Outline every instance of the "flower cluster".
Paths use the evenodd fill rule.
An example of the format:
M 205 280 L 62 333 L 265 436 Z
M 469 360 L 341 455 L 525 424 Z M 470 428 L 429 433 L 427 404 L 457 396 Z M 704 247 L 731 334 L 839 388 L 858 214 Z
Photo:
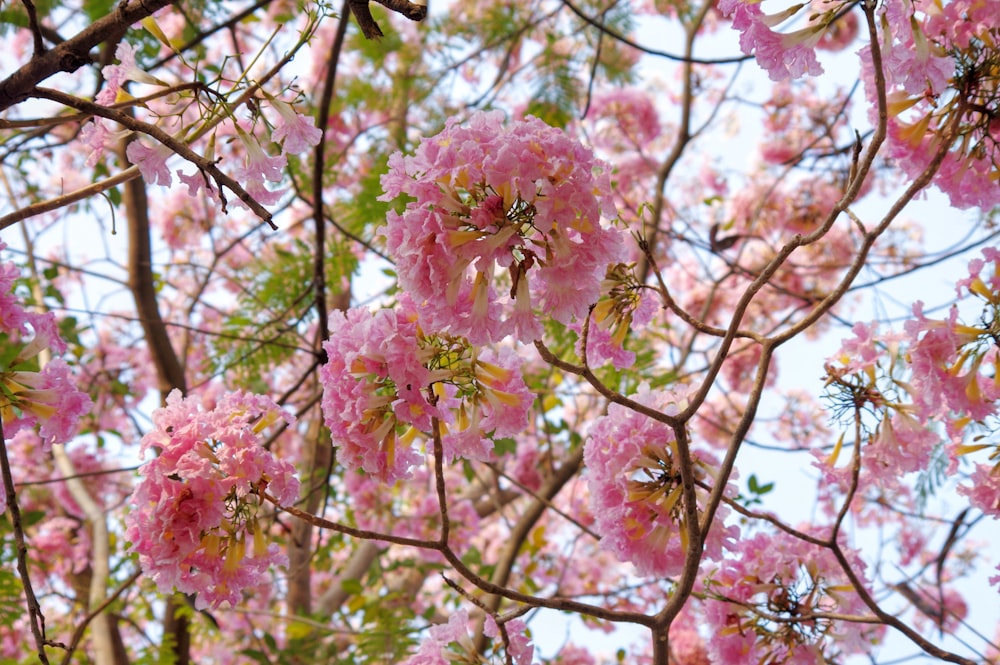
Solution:
M 913 305 L 913 318 L 904 324 L 911 368 L 910 391 L 919 416 L 924 420 L 934 418 L 944 420 L 953 434 L 972 421 L 981 421 L 997 412 L 996 402 L 1000 397 L 1000 387 L 994 379 L 1000 367 L 996 341 L 1000 333 L 1000 249 L 984 248 L 983 258 L 970 261 L 969 275 L 957 283 L 957 296 L 960 301 L 971 296 L 980 304 L 979 320 L 975 326 L 961 323 L 957 305 L 950 308 L 947 318 L 942 320 L 928 318 L 924 315 L 922 302 Z
M 765 15 L 758 0 L 720 0 L 718 7 L 721 14 L 732 17 L 732 27 L 740 32 L 740 48 L 746 55 L 754 54 L 759 65 L 767 71 L 771 80 L 776 81 L 800 77 L 805 74 L 816 76 L 824 72 L 816 58 L 815 50 L 824 38 L 829 27 L 833 24 L 839 30 L 843 24 L 837 20 L 844 8 L 852 3 L 836 0 L 826 1 L 824 10 L 810 12 L 808 19 L 809 25 L 796 31 L 784 34 L 774 31 L 772 27 L 786 21 L 809 4 L 799 4 L 775 15 Z M 827 39 L 824 45 L 828 46 L 836 40 Z
M 294 419 L 266 397 L 238 392 L 224 395 L 211 410 L 204 410 L 196 397 L 183 398 L 177 389 L 168 395 L 166 406 L 153 412 L 154 429 L 142 438 L 141 452 L 156 448 L 160 454 L 141 468 L 141 479 L 131 498 L 133 509 L 126 517 L 127 536 L 144 572 L 163 590 L 197 594 L 198 608 L 239 603 L 242 590 L 262 583 L 270 566 L 287 564 L 276 543 L 269 543 L 262 522 L 264 500 L 290 506 L 298 497 L 299 484 L 291 464 L 279 459 L 263 446 L 263 430 L 279 421 L 291 423 Z
M 382 181 L 385 201 L 404 194 L 413 198 L 401 215 L 391 211 L 383 232 L 387 250 L 396 263 L 400 286 L 415 298 L 425 328 L 467 337 L 473 345 L 495 342 L 510 334 L 527 343 L 542 336 L 536 308 L 563 324 L 583 318 L 589 306 L 597 301 L 607 265 L 621 260 L 624 246 L 619 230 L 601 224 L 601 216 L 612 219 L 616 214 L 610 193 L 609 171 L 589 151 L 564 133 L 533 117 L 504 126 L 501 112 L 479 112 L 461 126 L 452 118 L 440 134 L 423 140 L 413 156 L 393 155 Z
M 941 150 L 946 152 L 933 180 L 955 206 L 989 208 L 1000 203 L 996 173 L 1000 158 L 1000 77 L 996 75 L 1000 57 L 995 45 L 1000 33 L 996 18 L 1000 13 L 1000 0 L 964 1 L 924 5 L 906 0 L 890 0 L 880 4 L 885 37 L 882 41 L 882 58 L 889 108 L 889 153 L 912 179 L 928 167 Z M 868 96 L 873 101 L 877 93 L 871 47 L 861 50 Z
M 361 308 L 331 315 L 329 340 L 323 344 L 329 361 L 319 370 L 323 389 L 321 407 L 335 445 L 340 448 L 339 459 L 349 468 L 359 468 L 389 483 L 405 477 L 422 458 L 411 446 L 417 438 L 426 438 L 433 430 L 432 418 L 438 420 L 445 458 L 491 459 L 493 446 L 490 437 L 509 437 L 524 429 L 533 399 L 520 374 L 520 359 L 508 348 L 476 350 L 464 338 L 425 334 L 418 324 L 416 310 L 407 298 L 398 308 L 370 312 Z
M 611 404 L 607 414 L 596 421 L 585 444 L 584 455 L 596 522 L 595 529 L 602 537 L 601 545 L 612 552 L 621 560 L 633 563 L 641 575 L 670 576 L 680 573 L 687 554 L 688 532 L 685 517 L 683 493 L 674 432 L 669 426 L 621 405 Z M 717 512 L 718 523 L 714 525 L 705 544 L 705 557 L 717 560 L 739 535 L 738 527 L 724 523 L 727 512 L 724 508 Z M 653 393 L 644 384 L 632 398 L 639 403 L 668 414 L 676 411 L 675 398 L 667 393 Z M 703 487 L 711 478 L 714 460 L 703 454 L 693 452 L 694 472 Z M 701 487 L 697 491 L 699 503 L 708 496 Z
M 658 302 L 653 290 L 640 284 L 634 272 L 634 265 L 619 263 L 608 267 L 605 278 L 601 284 L 601 298 L 593 309 L 589 327 L 586 332 L 586 362 L 592 366 L 597 366 L 609 359 L 616 368 L 622 369 L 634 366 L 636 353 L 624 349 L 625 340 L 629 333 L 641 330 L 649 324 L 657 310 Z M 583 323 L 572 326 L 580 333 L 576 351 L 581 358 L 584 354 Z
M 862 615 L 867 608 L 849 582 L 833 552 L 777 530 L 774 534 L 760 534 L 739 542 L 738 558 L 725 560 L 705 582 L 706 593 L 717 600 L 705 603 L 705 619 L 713 636 L 709 646 L 714 662 L 745 664 L 790 662 L 806 664 L 830 662 L 831 656 L 867 652 L 878 632 L 864 624 L 832 619 L 829 615 Z M 863 575 L 864 563 L 853 552 L 847 551 L 853 570 L 859 575 Z
M 836 417 L 852 418 L 862 411 L 875 412 L 880 420 L 862 450 L 862 467 L 872 481 L 881 486 L 896 486 L 901 475 L 926 469 L 934 447 L 940 440 L 940 436 L 927 426 L 919 405 L 909 402 L 899 377 L 903 364 L 899 362 L 900 344 L 906 337 L 892 332 L 880 333 L 875 325 L 857 323 L 853 328 L 854 337 L 845 339 L 837 353 L 826 363 L 826 396 Z M 816 464 L 829 480 L 842 485 L 842 473 L 833 470 L 841 450 L 839 443 L 832 453 Z M 883 368 L 882 361 L 887 356 L 890 360 L 889 366 Z
M 427 638 L 423 641 L 418 652 L 405 661 L 403 665 L 446 665 L 453 662 L 476 664 L 490 662 L 484 659 L 475 646 L 469 634 L 470 630 L 468 611 L 460 610 L 450 616 L 448 623 L 433 626 L 429 629 Z M 526 634 L 526 627 L 523 621 L 515 619 L 504 624 L 505 644 L 508 655 L 516 665 L 531 665 L 534 649 Z M 485 635 L 495 639 L 501 636 L 501 630 L 493 616 L 486 615 L 483 630 Z
M 291 104 L 264 93 L 267 104 L 278 115 L 275 123 L 267 123 L 271 130 L 270 140 L 281 145 L 281 152 L 275 156 L 270 155 L 257 137 L 235 122 L 233 126 L 244 152 L 242 164 L 235 168 L 232 175 L 257 202 L 266 205 L 274 204 L 284 195 L 284 189 L 270 190 L 266 183 L 279 183 L 282 179 L 288 155 L 303 152 L 318 144 L 322 138 L 322 132 L 309 118 L 295 111 Z M 123 87 L 128 80 L 165 87 L 165 83 L 149 75 L 136 64 L 136 47 L 122 41 L 116 51 L 117 64 L 105 66 L 102 71 L 107 83 L 95 99 L 98 104 L 110 105 L 128 94 Z M 175 153 L 167 146 L 144 138 L 130 142 L 126 148 L 126 155 L 131 163 L 137 166 L 147 183 L 170 186 L 174 180 L 166 161 Z M 93 150 L 87 162 L 93 166 L 110 141 L 120 137 L 121 133 L 110 131 L 107 120 L 97 118 L 83 128 L 81 138 Z M 204 173 L 190 174 L 177 170 L 178 177 L 187 185 L 192 196 L 202 188 L 212 189 Z M 215 144 L 214 135 L 209 144 L 209 153 Z
M 14 292 L 15 284 L 20 275 L 18 268 L 11 262 L 0 263 L 0 372 L 0 414 L 2 418 L 4 438 L 9 440 L 20 430 L 38 425 L 44 447 L 68 441 L 76 432 L 79 419 L 91 409 L 91 400 L 85 393 L 77 389 L 66 363 L 56 357 L 39 369 L 38 355 L 44 350 L 61 353 L 67 348 L 57 329 L 55 317 L 51 312 L 41 313 L 27 310 L 22 306 Z M 0 251 L 7 246 L 0 241 Z

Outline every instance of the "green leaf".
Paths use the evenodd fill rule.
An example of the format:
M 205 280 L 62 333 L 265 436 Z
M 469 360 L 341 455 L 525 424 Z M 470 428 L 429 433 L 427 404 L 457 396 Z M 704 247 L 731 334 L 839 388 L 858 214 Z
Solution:
M 340 582 L 342 589 L 349 594 L 361 594 L 364 589 L 359 579 L 342 579 Z
M 512 454 L 516 451 L 517 443 L 515 439 L 507 437 L 509 438 L 494 439 L 494 451 L 497 456 L 503 456 L 508 454 Z

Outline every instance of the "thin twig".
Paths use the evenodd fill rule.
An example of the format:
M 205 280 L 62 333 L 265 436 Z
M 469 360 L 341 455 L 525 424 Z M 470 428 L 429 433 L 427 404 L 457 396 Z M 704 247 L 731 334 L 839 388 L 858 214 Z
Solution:
M 2 426 L 0 421 L 0 475 L 3 481 L 7 505 L 10 514 L 16 550 L 18 572 L 22 582 L 28 610 L 30 626 L 39 659 L 43 665 L 48 665 L 49 662 L 44 648 L 47 642 L 45 635 L 45 619 L 30 580 L 27 558 L 27 547 L 18 503 Z

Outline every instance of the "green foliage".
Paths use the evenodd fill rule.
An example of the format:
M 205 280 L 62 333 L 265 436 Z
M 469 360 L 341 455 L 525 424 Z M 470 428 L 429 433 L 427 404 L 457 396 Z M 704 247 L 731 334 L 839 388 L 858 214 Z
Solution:
M 400 213 L 405 206 L 404 196 L 392 202 L 385 202 L 377 199 L 382 195 L 381 175 L 387 172 L 388 152 L 374 154 L 372 167 L 360 175 L 353 196 L 346 200 L 339 201 L 335 204 L 333 216 L 340 226 L 353 234 L 370 238 L 376 228 L 384 224 L 388 212 L 391 208 Z
M 24 613 L 24 606 L 23 589 L 20 579 L 14 570 L 13 564 L 0 569 L 0 626 L 11 627 Z
M 5 36 L 16 29 L 28 27 L 28 18 L 22 3 L 17 3 L 5 2 L 0 7 L 0 36 Z M 46 17 L 51 13 L 55 5 L 54 0 L 39 0 L 33 3 L 37 14 L 39 18 Z
M 935 495 L 948 479 L 947 469 L 949 461 L 944 445 L 938 444 L 933 448 L 927 467 L 919 474 L 915 485 L 916 489 L 917 503 L 921 511 L 925 508 L 927 501 Z
M 551 126 L 565 128 L 578 113 L 580 98 L 580 83 L 573 71 L 567 64 L 562 63 L 543 71 L 540 79 L 536 84 L 534 93 L 526 109 L 527 114 L 536 116 Z
M 116 3 L 114 0 L 84 0 L 82 6 L 83 12 L 90 21 L 95 21 L 111 12 Z
M 267 378 L 276 366 L 286 361 L 297 351 L 309 347 L 311 341 L 304 336 L 306 325 L 312 320 L 314 299 L 313 283 L 314 271 L 312 247 L 303 239 L 295 239 L 288 248 L 274 244 L 245 269 L 242 281 L 241 307 L 223 321 L 222 334 L 214 339 L 213 372 L 229 371 L 235 386 L 268 393 Z M 328 295 L 334 295 L 343 278 L 352 274 L 356 267 L 356 258 L 336 243 L 327 255 L 325 266 Z
M 770 482 L 761 484 L 755 473 L 748 477 L 747 488 L 748 494 L 737 497 L 737 501 L 741 502 L 745 506 L 750 507 L 750 506 L 762 504 L 763 502 L 761 497 L 771 492 L 775 486 L 775 482 Z

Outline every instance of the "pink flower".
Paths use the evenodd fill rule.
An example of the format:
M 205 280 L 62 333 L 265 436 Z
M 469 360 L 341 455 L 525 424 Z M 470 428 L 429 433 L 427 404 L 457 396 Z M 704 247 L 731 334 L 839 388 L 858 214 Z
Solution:
M 85 123 L 80 129 L 79 140 L 92 149 L 85 163 L 89 168 L 95 166 L 104 152 L 108 144 L 114 140 L 120 139 L 124 132 L 114 132 L 109 128 L 108 121 L 103 118 L 95 117 L 92 122 Z
M 911 409 L 896 406 L 894 415 L 885 414 L 869 444 L 862 451 L 864 465 L 877 482 L 884 480 L 894 483 L 904 474 L 924 470 L 929 462 L 932 450 L 936 444 L 940 442 L 940 435 L 930 428 L 922 424 L 910 413 Z
M 5 439 L 11 439 L 22 429 L 40 426 L 39 434 L 45 451 L 54 443 L 65 443 L 75 435 L 80 418 L 88 412 L 92 405 L 90 398 L 76 387 L 67 365 L 59 358 L 51 360 L 39 370 L 36 358 L 43 349 L 59 354 L 66 350 L 66 345 L 59 334 L 55 317 L 51 312 L 41 313 L 25 310 L 13 292 L 15 281 L 19 276 L 18 268 L 11 262 L 0 263 L 0 344 L 17 350 L 6 353 L 6 366 L 0 366 L 0 411 Z M 32 338 L 26 338 L 29 329 L 33 332 Z M 7 247 L 1 241 L 0 249 Z
M 294 419 L 267 397 L 236 392 L 222 396 L 213 410 L 205 411 L 197 398 L 183 398 L 176 389 L 168 396 L 166 406 L 153 412 L 154 429 L 142 438 L 141 452 L 157 447 L 160 454 L 141 468 L 142 478 L 130 500 L 134 508 L 126 517 L 126 534 L 144 572 L 152 578 L 163 592 L 173 589 L 198 595 L 197 607 L 239 604 L 243 590 L 264 582 L 270 566 L 287 564 L 276 543 L 269 542 L 260 516 L 265 494 L 274 498 L 279 505 L 291 505 L 298 497 L 298 483 L 291 463 L 279 459 L 263 447 L 263 430 L 281 420 L 290 424 Z
M 801 617 L 814 613 L 865 614 L 866 607 L 845 576 L 832 552 L 797 539 L 784 532 L 777 531 L 744 539 L 737 543 L 736 558 L 725 560 L 705 581 L 706 593 L 718 600 L 705 602 L 705 620 L 712 635 L 708 648 L 715 661 L 734 664 L 767 662 L 828 663 L 831 656 L 868 652 L 874 629 L 858 623 Z M 848 550 L 847 554 L 856 573 L 863 576 L 864 566 L 855 553 Z
M 45 365 L 41 372 L 21 371 L 8 372 L 0 376 L 0 380 L 11 401 L 1 409 L 5 428 L 5 437 L 9 437 L 20 428 L 40 425 L 39 434 L 44 444 L 65 443 L 76 434 L 80 419 L 90 411 L 92 403 L 88 395 L 78 390 L 67 366 L 61 359 L 53 359 Z
M 167 159 L 174 153 L 166 146 L 158 143 L 154 146 L 150 146 L 141 139 L 137 139 L 130 142 L 126 148 L 126 155 L 131 163 L 139 167 L 145 181 L 149 184 L 156 184 L 168 187 L 172 182 L 172 177 L 169 169 L 166 164 Z
M 283 154 L 273 157 L 266 154 L 257 139 L 237 126 L 237 131 L 246 152 L 243 166 L 234 170 L 234 177 L 242 183 L 253 181 L 262 183 L 266 180 L 272 182 L 280 182 L 283 177 L 283 170 L 287 162 L 286 158 Z
M 278 99 L 270 98 L 271 105 L 279 112 L 280 120 L 275 126 L 271 137 L 274 142 L 283 142 L 283 153 L 301 153 L 318 144 L 322 137 L 322 131 L 314 126 L 312 120 L 301 114 L 294 111 L 291 105 Z
M 989 72 L 993 50 L 981 48 L 983 43 L 992 43 L 1000 4 L 995 0 L 945 3 L 940 7 L 901 0 L 889 0 L 881 5 L 883 33 L 881 40 L 889 106 L 889 153 L 912 179 L 928 169 L 936 153 L 945 150 L 945 156 L 932 180 L 958 208 L 978 207 L 988 209 L 1000 203 L 995 166 L 1000 160 L 1000 125 L 987 110 L 994 103 L 998 90 L 997 78 Z M 860 50 L 867 94 L 871 101 L 876 95 L 871 47 Z
M 446 458 L 492 459 L 492 437 L 504 438 L 524 430 L 534 397 L 525 386 L 520 370 L 520 359 L 509 349 L 476 351 L 462 338 L 440 335 L 425 335 L 416 324 L 416 311 L 406 298 L 397 310 L 379 310 L 373 314 L 361 308 L 331 315 L 329 340 L 323 344 L 329 361 L 319 371 L 324 390 L 321 407 L 335 444 L 341 451 L 339 458 L 349 469 L 361 469 L 388 483 L 410 476 L 410 469 L 422 459 L 411 446 L 416 439 L 430 439 L 433 418 L 438 418 L 442 434 L 443 453 Z
M 109 106 L 115 103 L 126 81 L 132 81 L 160 86 L 166 86 L 167 84 L 138 67 L 135 60 L 136 47 L 122 40 L 118 45 L 114 56 L 120 61 L 118 65 L 108 65 L 102 68 L 102 73 L 108 85 L 96 96 L 95 100 L 98 104 Z
M 935 320 L 924 317 L 922 301 L 913 305 L 914 318 L 904 323 L 904 329 L 910 341 L 909 353 L 911 369 L 910 392 L 919 416 L 925 418 L 948 415 L 949 411 L 968 416 L 974 420 L 980 420 L 996 412 L 996 405 L 991 393 L 993 387 L 985 386 L 978 373 L 985 356 L 975 353 L 976 343 L 985 330 L 959 324 L 957 307 L 951 307 L 947 320 Z
M 138 80 L 149 75 L 137 67 L 135 59 L 136 47 L 122 40 L 118 45 L 114 56 L 120 61 L 118 65 L 107 65 L 101 69 L 107 85 L 97 96 L 95 100 L 98 104 L 109 106 L 116 102 L 118 94 L 127 80 Z
M 673 430 L 666 425 L 618 404 L 610 404 L 607 414 L 596 421 L 585 444 L 584 454 L 595 519 L 595 529 L 602 537 L 600 546 L 612 552 L 621 560 L 634 563 L 640 575 L 667 576 L 679 574 L 685 561 L 687 541 L 680 476 L 676 463 L 676 443 Z M 727 511 L 721 510 L 705 544 L 705 557 L 717 560 L 738 535 L 738 528 L 724 523 Z M 675 412 L 674 397 L 668 393 L 652 393 L 644 383 L 631 399 L 665 413 Z M 701 453 L 693 453 L 696 464 L 694 472 L 703 483 L 710 483 L 714 460 Z M 704 489 L 698 489 L 699 502 L 707 497 Z
M 614 217 L 608 170 L 589 151 L 563 133 L 532 117 L 505 128 L 501 112 L 475 113 L 464 127 L 449 119 L 442 133 L 422 141 L 414 157 L 392 156 L 382 182 L 386 201 L 405 193 L 413 198 L 401 216 L 391 211 L 382 234 L 396 265 L 401 286 L 414 297 L 424 327 L 465 337 L 473 344 L 490 343 L 511 334 L 524 342 L 539 338 L 542 332 L 538 311 L 564 323 L 583 318 L 589 306 L 596 302 L 607 265 L 620 259 L 624 245 L 619 231 L 601 225 L 600 216 Z
M 505 627 L 509 641 L 507 648 L 508 653 L 517 665 L 531 665 L 533 656 L 534 648 L 527 634 L 527 627 L 523 621 L 517 619 L 506 622 Z M 487 614 L 484 624 L 484 634 L 495 639 L 500 637 L 500 631 L 495 619 Z
M 595 122 L 606 118 L 615 131 L 605 130 L 601 132 L 601 142 L 611 147 L 619 147 L 623 142 L 619 134 L 628 142 L 621 148 L 645 147 L 661 134 L 661 125 L 656 108 L 650 95 L 645 91 L 634 89 L 615 89 L 595 97 L 587 117 Z
M 805 74 L 817 76 L 824 72 L 816 59 L 814 50 L 824 31 L 822 26 L 811 26 L 795 33 L 783 34 L 773 31 L 770 26 L 781 22 L 788 17 L 783 14 L 769 16 L 764 14 L 758 2 L 742 0 L 720 0 L 718 7 L 723 15 L 732 17 L 733 28 L 740 31 L 740 48 L 746 55 L 755 54 L 758 64 L 767 72 L 771 81 L 779 81 L 791 78 L 798 78 Z
M 265 152 L 256 138 L 237 126 L 237 133 L 246 151 L 243 165 L 233 170 L 233 178 L 239 182 L 255 201 L 264 205 L 270 205 L 276 203 L 283 194 L 283 190 L 268 190 L 264 181 L 279 182 L 283 179 L 283 171 L 287 162 L 287 157 L 283 154 L 274 157 L 270 156 Z
M 405 661 L 403 665 L 447 665 L 458 662 L 480 663 L 482 659 L 469 634 L 471 628 L 467 610 L 461 609 L 451 615 L 447 623 L 433 626 L 429 629 L 427 638 L 423 641 L 418 652 Z M 532 665 L 533 647 L 525 634 L 526 627 L 522 620 L 512 620 L 505 625 L 510 642 L 507 646 L 509 655 L 517 665 Z M 501 633 L 493 616 L 486 616 L 484 624 L 484 634 L 496 640 Z
M 463 609 L 452 614 L 446 624 L 439 624 L 431 627 L 428 632 L 428 637 L 422 642 L 421 647 L 415 655 L 404 661 L 404 665 L 448 665 L 453 662 L 452 656 L 462 653 L 478 658 L 478 653 L 469 635 L 469 619 L 467 611 Z
M 644 329 L 658 309 L 658 301 L 653 291 L 640 285 L 630 265 L 618 264 L 608 267 L 606 276 L 601 285 L 601 298 L 593 309 L 587 334 L 587 363 L 591 366 L 598 366 L 609 360 L 619 369 L 630 367 L 635 363 L 635 354 L 623 348 L 629 332 L 637 332 Z M 576 351 L 578 356 L 583 357 L 583 322 L 569 326 L 578 336 Z
M 439 413 L 422 392 L 430 384 L 431 372 L 422 364 L 415 325 L 391 310 L 381 310 L 373 314 L 359 307 L 345 313 L 335 312 L 330 317 L 330 337 L 323 346 L 329 360 L 320 370 L 320 379 L 323 385 L 322 412 L 335 444 L 340 450 L 337 458 L 349 469 L 361 469 L 389 483 L 408 477 L 410 468 L 422 459 L 410 446 L 416 430 L 430 430 L 431 417 Z
M 960 484 L 957 489 L 958 493 L 968 498 L 971 505 L 996 518 L 1000 516 L 1000 474 L 996 473 L 994 465 L 977 464 L 969 479 L 971 485 Z

